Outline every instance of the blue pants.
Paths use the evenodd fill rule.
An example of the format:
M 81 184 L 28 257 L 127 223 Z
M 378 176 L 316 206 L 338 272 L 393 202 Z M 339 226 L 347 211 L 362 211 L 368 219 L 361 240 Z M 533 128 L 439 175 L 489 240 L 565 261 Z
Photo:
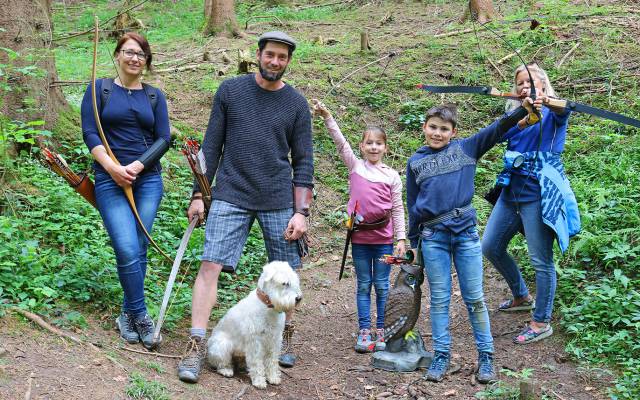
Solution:
M 379 260 L 384 255 L 393 253 L 393 244 L 352 244 L 352 254 L 357 280 L 357 285 L 356 300 L 358 315 L 359 329 L 371 329 L 370 307 L 372 283 L 375 288 L 376 296 L 376 311 L 377 317 L 376 324 L 376 328 L 384 328 L 384 311 L 389 289 L 389 279 L 391 266 Z
M 425 271 L 429 285 L 431 306 L 430 311 L 434 351 L 450 352 L 451 342 L 451 337 L 449 329 L 449 310 L 452 283 L 451 274 L 451 266 L 452 260 L 457 272 L 461 294 L 467 308 L 478 352 L 486 352 L 493 353 L 494 350 L 489 318 L 483 295 L 483 271 L 481 247 L 477 228 L 473 226 L 464 231 L 457 234 L 447 230 L 435 230 L 428 228 L 424 228 L 421 233 L 422 243 L 422 251 L 425 267 Z
M 118 276 L 124 293 L 123 310 L 133 315 L 138 315 L 146 313 L 146 308 L 144 294 L 144 281 L 146 273 L 148 240 L 138 225 L 122 188 L 117 185 L 110 175 L 104 172 L 96 171 L 95 180 L 95 191 L 98 208 L 111 241 L 116 257 Z M 163 182 L 160 174 L 152 172 L 138 176 L 132 187 L 138 212 L 146 228 L 150 233 L 163 193 Z
M 546 323 L 550 321 L 553 307 L 557 279 L 553 257 L 553 244 L 555 233 L 542 221 L 540 201 L 519 203 L 519 214 L 515 203 L 506 201 L 500 196 L 489 218 L 484 232 L 482 250 L 484 255 L 496 268 L 505 279 L 514 297 L 522 298 L 528 296 L 529 292 L 517 264 L 507 251 L 508 244 L 522 226 L 524 228 L 530 260 L 535 270 L 536 282 L 536 308 L 532 316 L 535 322 Z

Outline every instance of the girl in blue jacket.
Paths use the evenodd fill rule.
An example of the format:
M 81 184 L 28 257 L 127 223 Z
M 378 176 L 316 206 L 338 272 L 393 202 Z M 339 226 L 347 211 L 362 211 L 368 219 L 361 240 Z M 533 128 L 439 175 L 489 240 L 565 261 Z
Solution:
M 569 238 L 579 232 L 580 224 L 576 201 L 565 174 L 560 156 L 563 151 L 570 111 L 557 110 L 545 106 L 548 96 L 554 98 L 555 94 L 545 71 L 535 63 L 528 66 L 533 78 L 531 83 L 526 67 L 522 65 L 516 69 L 514 92 L 528 97 L 532 84 L 536 87 L 537 97 L 535 103 L 543 105 L 540 122 L 525 118 L 507 132 L 504 137 L 508 142 L 505 158 L 505 170 L 500 174 L 497 185 L 503 188 L 486 226 L 482 242 L 482 252 L 507 281 L 513 297 L 499 304 L 499 310 L 507 312 L 534 309 L 532 321 L 512 340 L 517 344 L 525 344 L 544 339 L 553 333 L 550 323 L 556 286 L 556 275 L 553 257 L 553 243 L 555 238 L 563 252 L 567 249 Z M 531 265 L 535 268 L 536 284 L 536 299 L 530 294 L 517 264 L 507 251 L 508 242 L 521 230 L 525 233 Z M 517 101 L 507 106 L 514 108 L 519 105 Z

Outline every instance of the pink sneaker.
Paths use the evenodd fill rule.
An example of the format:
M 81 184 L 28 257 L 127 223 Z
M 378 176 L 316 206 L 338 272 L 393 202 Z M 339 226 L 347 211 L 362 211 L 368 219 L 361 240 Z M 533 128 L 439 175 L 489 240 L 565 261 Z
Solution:
M 363 353 L 372 352 L 375 345 L 371 337 L 371 333 L 369 329 L 361 329 L 359 333 L 357 338 L 357 342 L 355 346 L 355 351 L 359 353 Z
M 384 328 L 377 328 L 376 331 L 376 335 L 375 346 L 374 351 L 383 351 L 386 349 L 386 345 L 384 337 Z

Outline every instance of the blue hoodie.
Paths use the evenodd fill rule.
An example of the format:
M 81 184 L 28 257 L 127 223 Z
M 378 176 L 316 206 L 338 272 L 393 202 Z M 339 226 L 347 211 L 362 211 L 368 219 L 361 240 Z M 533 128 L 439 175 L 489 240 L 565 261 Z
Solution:
M 470 204 L 474 193 L 474 182 L 477 160 L 501 140 L 504 133 L 528 113 L 522 106 L 513 112 L 504 116 L 472 136 L 464 139 L 454 140 L 441 149 L 434 150 L 427 146 L 421 147 L 408 161 L 406 173 L 407 205 L 409 216 L 409 228 L 408 237 L 413 248 L 417 247 L 420 224 L 453 210 Z M 435 226 L 434 229 L 447 229 L 457 234 L 476 224 L 477 219 L 475 209 L 458 217 L 447 220 Z

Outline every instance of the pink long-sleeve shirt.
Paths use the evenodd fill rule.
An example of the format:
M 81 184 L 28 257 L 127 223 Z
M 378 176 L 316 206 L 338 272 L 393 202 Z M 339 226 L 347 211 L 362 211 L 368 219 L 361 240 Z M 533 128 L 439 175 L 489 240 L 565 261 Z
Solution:
M 358 201 L 358 213 L 364 217 L 363 222 L 370 223 L 382 219 L 386 213 L 391 209 L 391 221 L 383 228 L 375 230 L 353 232 L 352 242 L 358 244 L 393 244 L 394 233 L 396 240 L 406 239 L 404 209 L 402 199 L 402 184 L 398 172 L 383 163 L 373 164 L 356 156 L 351 147 L 341 132 L 335 120 L 331 117 L 324 120 L 328 130 L 336 146 L 340 156 L 349 170 L 350 197 L 347 208 L 350 215 Z

